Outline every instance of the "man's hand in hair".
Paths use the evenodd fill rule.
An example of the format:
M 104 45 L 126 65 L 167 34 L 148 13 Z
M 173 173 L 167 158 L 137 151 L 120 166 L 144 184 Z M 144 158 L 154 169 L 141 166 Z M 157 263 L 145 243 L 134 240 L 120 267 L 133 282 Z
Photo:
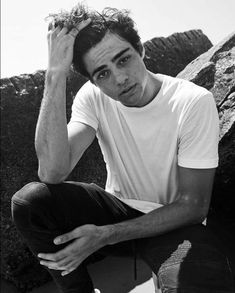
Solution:
M 48 70 L 52 71 L 63 72 L 67 75 L 69 71 L 72 62 L 73 56 L 73 48 L 76 36 L 79 32 L 89 24 L 91 20 L 87 19 L 88 20 L 83 21 L 78 24 L 74 28 L 69 31 L 67 27 L 62 28 L 59 26 L 55 27 L 54 23 L 49 25 L 49 31 L 47 36 L 48 42 Z

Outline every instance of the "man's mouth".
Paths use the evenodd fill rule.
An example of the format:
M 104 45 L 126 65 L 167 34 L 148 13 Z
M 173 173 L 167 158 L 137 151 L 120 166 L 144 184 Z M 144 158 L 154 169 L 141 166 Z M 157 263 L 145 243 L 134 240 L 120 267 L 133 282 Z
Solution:
M 134 90 L 136 86 L 136 84 L 133 85 L 123 90 L 120 95 L 123 95 L 132 93 L 132 90 Z

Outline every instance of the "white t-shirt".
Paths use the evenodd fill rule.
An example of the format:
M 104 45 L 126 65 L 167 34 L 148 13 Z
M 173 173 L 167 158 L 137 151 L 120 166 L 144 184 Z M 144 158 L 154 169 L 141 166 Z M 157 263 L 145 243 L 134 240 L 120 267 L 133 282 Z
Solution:
M 181 79 L 159 74 L 163 81 L 160 91 L 150 103 L 140 108 L 126 106 L 108 97 L 89 81 L 77 93 L 72 108 L 72 114 L 70 122 L 82 122 L 94 128 L 102 151 L 107 170 L 106 190 L 131 206 L 145 213 L 176 200 L 178 195 L 178 166 L 190 168 L 215 168 L 218 164 L 218 149 L 219 125 L 217 109 L 212 95 L 209 91 L 190 82 Z

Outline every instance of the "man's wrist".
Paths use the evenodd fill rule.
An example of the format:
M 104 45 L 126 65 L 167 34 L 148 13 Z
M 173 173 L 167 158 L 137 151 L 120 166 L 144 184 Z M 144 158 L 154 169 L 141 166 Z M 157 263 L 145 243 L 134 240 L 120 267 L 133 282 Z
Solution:
M 113 225 L 106 225 L 104 226 L 100 226 L 100 231 L 102 236 L 103 246 L 115 244 L 116 242 L 114 240 L 115 236 L 114 238 L 115 232 L 115 226 Z
M 66 87 L 67 77 L 66 73 L 64 71 L 60 71 L 56 70 L 49 68 L 51 69 L 47 69 L 45 77 L 45 86 L 47 87 L 47 91 L 49 89 L 57 89 L 62 88 L 65 90 Z M 57 96 L 55 93 L 52 95 L 56 97 Z
M 46 76 L 50 78 L 64 78 L 66 79 L 68 75 L 69 71 L 60 69 L 52 68 L 53 67 L 48 67 L 46 71 Z

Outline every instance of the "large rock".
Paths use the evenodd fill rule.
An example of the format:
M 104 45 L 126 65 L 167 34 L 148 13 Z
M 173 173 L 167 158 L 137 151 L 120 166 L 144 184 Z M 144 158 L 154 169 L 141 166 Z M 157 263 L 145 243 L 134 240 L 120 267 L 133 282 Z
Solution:
M 38 71 L 33 74 L 25 74 L 1 80 L 1 101 L 2 142 L 1 146 L 2 162 L 1 175 L 2 183 L 1 206 L 2 232 L 2 277 L 7 280 L 15 284 L 19 290 L 23 292 L 43 283 L 50 277 L 45 270 L 39 265 L 17 232 L 11 220 L 10 209 L 10 199 L 13 194 L 25 184 L 34 180 L 38 180 L 37 173 L 37 161 L 34 146 L 34 133 L 44 87 L 45 71 Z M 145 42 L 146 56 L 151 56 L 151 59 L 145 59 L 148 68 L 156 72 L 160 72 L 174 76 L 193 59 L 200 54 L 206 51 L 211 45 L 210 41 L 207 38 L 201 31 L 191 31 L 185 33 L 175 34 L 168 39 L 156 38 L 146 43 Z M 69 179 L 90 182 L 92 181 L 104 187 L 106 175 L 105 166 L 96 140 L 86 152 L 78 165 L 71 174 Z M 77 91 L 86 80 L 72 71 L 68 79 L 67 94 L 67 115 L 70 116 L 70 110 L 73 98 Z M 174 58 L 177 58 L 178 64 L 174 62 Z M 173 72 L 168 72 L 170 67 Z M 158 56 L 157 59 L 153 56 Z
M 155 73 L 163 73 L 168 75 L 175 76 L 182 70 L 184 69 L 185 65 L 189 63 L 201 54 L 209 50 L 212 46 L 210 40 L 203 34 L 201 30 L 192 30 L 182 33 L 175 33 L 170 36 L 166 38 L 162 37 L 158 38 L 154 38 L 144 44 L 146 55 L 144 60 L 146 65 L 149 70 Z
M 235 241 L 234 237 L 235 225 L 235 141 L 235 31 L 217 45 L 213 47 L 207 52 L 201 55 L 187 66 L 177 77 L 183 78 L 191 81 L 210 90 L 213 94 L 217 105 L 220 121 L 219 166 L 216 173 L 212 197 L 211 207 L 208 220 L 208 223 L 216 232 L 221 234 L 221 237 L 228 248 L 230 255 L 232 264 L 235 272 Z

